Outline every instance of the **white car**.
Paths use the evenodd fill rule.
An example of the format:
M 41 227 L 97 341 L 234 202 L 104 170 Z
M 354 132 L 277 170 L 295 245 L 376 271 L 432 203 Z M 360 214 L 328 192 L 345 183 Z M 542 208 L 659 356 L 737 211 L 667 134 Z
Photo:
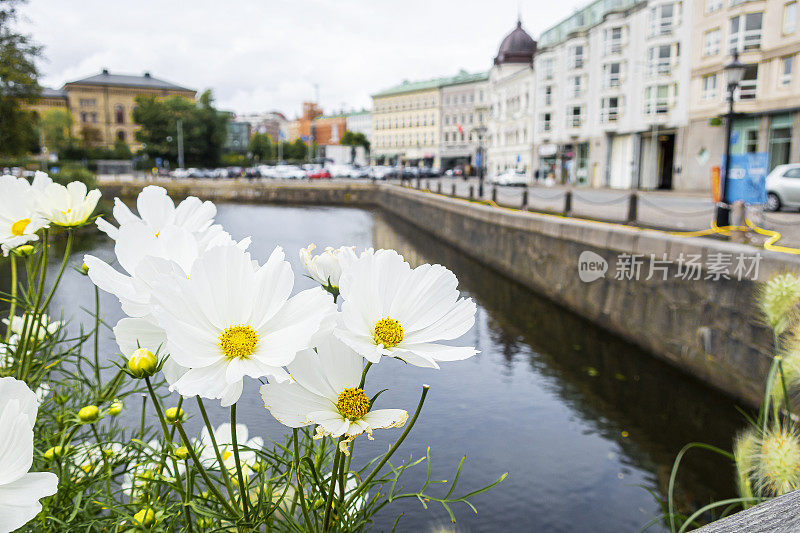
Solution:
M 280 165 L 273 168 L 274 177 L 280 179 L 301 179 L 305 178 L 305 172 L 300 168 L 296 166 L 292 165 Z
M 180 179 L 187 178 L 191 175 L 187 169 L 179 168 L 178 168 L 170 172 L 170 175 L 174 178 Z
M 492 182 L 498 185 L 521 185 L 523 186 L 528 185 L 528 179 L 526 174 L 523 170 L 510 169 L 491 178 Z
M 800 164 L 787 164 L 777 166 L 766 178 L 767 201 L 766 208 L 769 211 L 778 211 L 783 207 L 796 208 L 800 208 Z

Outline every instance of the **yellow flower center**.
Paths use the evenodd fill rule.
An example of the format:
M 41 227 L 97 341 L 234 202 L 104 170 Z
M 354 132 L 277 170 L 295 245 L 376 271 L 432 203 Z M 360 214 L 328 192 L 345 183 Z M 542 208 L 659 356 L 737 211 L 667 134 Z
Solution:
M 369 400 L 364 392 L 361 388 L 347 388 L 338 396 L 337 408 L 343 416 L 351 420 L 356 420 L 361 418 L 369 412 L 370 404 Z
M 258 343 L 259 339 L 257 334 L 253 328 L 248 325 L 240 325 L 228 326 L 219 336 L 219 345 L 225 355 L 229 358 L 247 358 L 253 354 Z
M 376 344 L 383 344 L 384 347 L 389 348 L 397 346 L 404 339 L 404 331 L 401 325 L 398 321 L 388 317 L 378 320 L 374 328 L 374 340 Z
M 30 224 L 31 220 L 27 218 L 18 220 L 11 225 L 11 231 L 12 235 L 19 236 L 23 235 L 26 228 Z

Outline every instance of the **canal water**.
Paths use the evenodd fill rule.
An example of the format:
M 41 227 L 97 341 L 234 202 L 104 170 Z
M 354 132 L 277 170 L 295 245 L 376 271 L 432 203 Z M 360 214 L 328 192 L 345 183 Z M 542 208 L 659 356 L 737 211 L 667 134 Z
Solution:
M 746 424 L 732 401 L 570 312 L 485 267 L 391 215 L 362 209 L 220 204 L 217 219 L 237 240 L 252 235 L 252 256 L 262 262 L 276 245 L 283 246 L 295 272 L 296 291 L 314 286 L 300 266 L 297 250 L 314 241 L 319 247 L 347 245 L 397 249 L 413 266 L 426 262 L 443 264 L 457 274 L 463 295 L 473 297 L 478 305 L 476 325 L 458 343 L 475 345 L 482 353 L 467 361 L 442 364 L 441 370 L 421 369 L 388 359 L 373 367 L 368 380 L 368 394 L 388 388 L 379 401 L 381 407 L 415 409 L 422 382 L 430 385 L 430 394 L 417 425 L 394 460 L 422 457 L 430 445 L 434 479 L 451 479 L 462 455 L 467 457 L 456 493 L 465 493 L 510 473 L 497 488 L 474 499 L 478 514 L 456 503 L 457 525 L 450 526 L 446 512 L 433 502 L 426 511 L 415 498 L 390 505 L 376 517 L 375 531 L 388 531 L 400 512 L 399 531 L 472 531 L 615 532 L 636 531 L 661 512 L 652 494 L 665 497 L 672 461 L 683 444 L 701 440 L 729 450 L 735 433 Z M 731 465 L 699 451 L 685 459 L 676 492 L 681 505 L 696 506 L 735 495 Z M 69 270 L 52 305 L 72 316 L 71 328 L 92 321 L 80 308 L 93 308 L 93 293 L 89 279 Z M 285 429 L 266 412 L 257 392 L 257 382 L 250 380 L 239 405 L 240 419 L 249 426 L 250 434 L 282 442 Z M 71 264 L 79 267 L 83 252 L 111 260 L 114 244 L 103 236 L 82 237 Z M 379 430 L 373 443 L 360 438 L 354 461 L 364 461 L 386 449 L 399 432 Z M 101 293 L 102 318 L 111 326 L 123 316 L 115 298 Z M 421 465 L 404 476 L 404 491 L 415 490 L 425 481 L 425 468 Z M 101 351 L 112 359 L 117 347 L 109 330 L 103 332 Z M 212 414 L 218 424 L 227 419 L 227 412 L 216 408 Z M 658 523 L 650 531 L 663 531 Z

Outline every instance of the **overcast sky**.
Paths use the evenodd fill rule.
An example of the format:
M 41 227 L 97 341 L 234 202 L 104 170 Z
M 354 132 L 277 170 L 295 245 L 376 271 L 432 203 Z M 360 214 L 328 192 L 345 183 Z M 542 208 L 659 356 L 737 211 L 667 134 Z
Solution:
M 140 74 L 148 70 L 155 77 L 200 90 L 212 88 L 219 107 L 239 113 L 278 109 L 291 118 L 298 114 L 301 102 L 315 97 L 315 83 L 325 112 L 371 106 L 370 94 L 403 81 L 453 74 L 462 68 L 472 71 L 488 69 L 503 37 L 514 28 L 519 8 L 525 28 L 534 36 L 564 18 L 586 0 L 338 0 L 334 1 L 312 0 L 133 0 L 30 0 L 22 9 L 23 25 L 45 49 L 41 67 L 43 85 L 53 87 L 109 69 L 113 73 Z

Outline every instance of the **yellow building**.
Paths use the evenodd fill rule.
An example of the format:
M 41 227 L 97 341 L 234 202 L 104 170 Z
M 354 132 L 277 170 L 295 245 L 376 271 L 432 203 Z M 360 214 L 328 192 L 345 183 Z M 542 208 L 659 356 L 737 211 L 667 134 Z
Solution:
M 134 134 L 138 127 L 132 119 L 136 96 L 151 95 L 163 97 L 176 95 L 195 100 L 196 91 L 153 77 L 147 72 L 141 76 L 112 74 L 104 68 L 100 74 L 75 81 L 67 82 L 61 91 L 44 89 L 39 102 L 31 107 L 41 114 L 54 107 L 67 107 L 73 116 L 74 124 L 74 134 L 92 146 L 112 146 L 118 140 L 124 141 L 135 151 L 142 146 L 136 142 Z
M 371 152 L 373 159 L 380 163 L 394 164 L 401 163 L 414 166 L 421 165 L 435 167 L 440 167 L 439 138 L 439 119 L 441 110 L 440 79 L 417 82 L 405 81 L 401 84 L 373 95 L 373 140 Z

